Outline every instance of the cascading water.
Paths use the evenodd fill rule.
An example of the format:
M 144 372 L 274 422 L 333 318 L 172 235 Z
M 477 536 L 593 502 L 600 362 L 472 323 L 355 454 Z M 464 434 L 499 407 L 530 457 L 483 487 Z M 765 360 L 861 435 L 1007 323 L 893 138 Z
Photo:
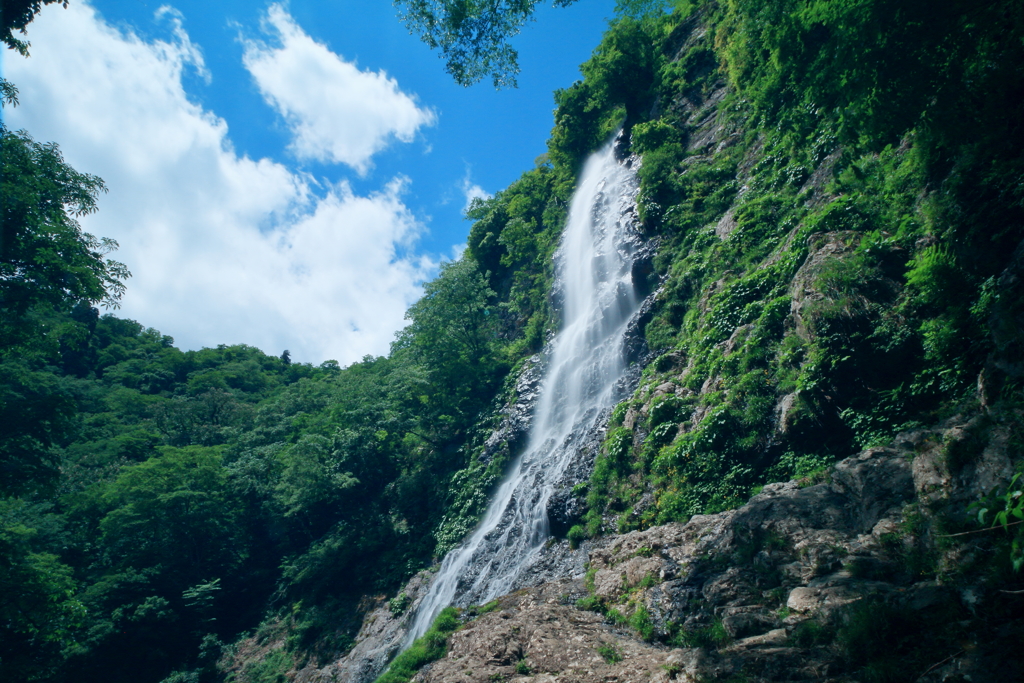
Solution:
M 636 173 L 617 160 L 612 142 L 586 162 L 574 196 L 562 242 L 555 257 L 562 298 L 563 329 L 550 343 L 547 374 L 540 392 L 527 445 L 493 499 L 481 523 L 470 537 L 448 554 L 416 614 L 405 645 L 424 633 L 441 609 L 451 604 L 481 604 L 509 592 L 518 576 L 535 560 L 549 535 L 547 506 L 581 439 L 619 398 L 619 380 L 625 368 L 623 341 L 628 322 L 639 306 L 631 277 L 634 252 L 639 241 L 635 218 Z

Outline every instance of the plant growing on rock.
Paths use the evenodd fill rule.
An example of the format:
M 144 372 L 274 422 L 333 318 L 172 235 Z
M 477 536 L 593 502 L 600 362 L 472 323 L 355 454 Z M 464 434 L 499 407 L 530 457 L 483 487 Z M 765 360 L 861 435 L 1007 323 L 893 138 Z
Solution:
M 610 644 L 605 644 L 598 647 L 597 650 L 598 654 L 609 664 L 615 664 L 623 660 L 622 655 L 614 645 Z
M 994 491 L 985 499 L 972 505 L 977 511 L 977 520 L 983 525 L 988 523 L 987 519 L 991 513 L 991 528 L 1000 527 L 1011 536 L 1010 561 L 1015 572 L 1019 572 L 1024 565 L 1024 483 L 1018 484 L 1023 474 L 1018 472 L 1013 478 L 1005 491 L 1001 495 Z M 1009 527 L 1015 527 L 1012 532 Z

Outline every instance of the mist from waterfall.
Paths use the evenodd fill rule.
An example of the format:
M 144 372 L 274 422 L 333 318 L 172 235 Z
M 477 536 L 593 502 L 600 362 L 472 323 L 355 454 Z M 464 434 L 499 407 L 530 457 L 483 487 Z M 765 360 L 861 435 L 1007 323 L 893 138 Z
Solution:
M 625 368 L 623 341 L 629 320 L 639 307 L 630 272 L 638 237 L 635 215 L 636 175 L 630 165 L 618 162 L 612 142 L 587 160 L 579 180 L 559 249 L 556 253 L 556 295 L 561 299 L 562 329 L 549 344 L 547 373 L 540 391 L 527 444 L 493 498 L 482 522 L 462 544 L 448 553 L 426 596 L 419 606 L 404 645 L 423 635 L 439 612 L 448 605 L 482 604 L 509 592 L 518 576 L 534 562 L 549 536 L 548 505 L 582 437 L 620 398 L 619 380 Z

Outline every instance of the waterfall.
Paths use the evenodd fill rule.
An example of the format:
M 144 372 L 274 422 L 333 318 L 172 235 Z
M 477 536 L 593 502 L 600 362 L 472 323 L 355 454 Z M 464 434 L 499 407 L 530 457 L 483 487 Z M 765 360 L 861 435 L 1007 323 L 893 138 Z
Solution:
M 635 217 L 636 171 L 617 160 L 613 142 L 587 160 L 572 201 L 565 231 L 555 256 L 558 293 L 562 301 L 562 329 L 548 345 L 548 369 L 540 391 L 527 444 L 493 498 L 482 522 L 462 544 L 448 553 L 426 596 L 419 606 L 405 646 L 424 633 L 438 613 L 449 604 L 482 604 L 509 592 L 518 576 L 535 560 L 549 536 L 547 505 L 574 454 L 576 443 L 620 398 L 619 380 L 624 370 L 623 340 L 629 320 L 639 307 L 631 276 L 632 258 L 639 241 Z

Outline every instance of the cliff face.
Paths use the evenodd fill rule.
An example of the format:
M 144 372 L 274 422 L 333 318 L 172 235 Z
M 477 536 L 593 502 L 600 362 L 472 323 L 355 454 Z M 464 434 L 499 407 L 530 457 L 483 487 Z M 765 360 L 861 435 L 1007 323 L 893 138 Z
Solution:
M 890 448 L 872 448 L 840 462 L 818 482 L 808 480 L 771 484 L 738 509 L 588 542 L 574 552 L 565 540 L 548 550 L 554 556 L 573 556 L 577 567 L 563 578 L 516 591 L 484 609 L 465 612 L 465 625 L 449 637 L 446 657 L 422 669 L 414 680 L 424 682 L 517 680 L 576 681 L 836 680 L 1007 681 L 1024 676 L 1020 652 L 1024 630 L 1024 597 L 1001 584 L 990 557 L 999 545 L 1001 530 L 943 534 L 942 518 L 963 513 L 968 503 L 1010 480 L 1014 467 L 1008 441 L 1016 415 L 989 416 L 972 419 L 954 418 L 935 428 L 900 433 Z M 362 640 L 340 666 L 300 680 L 362 680 L 350 663 L 377 645 L 382 621 L 400 629 L 400 621 L 377 609 L 364 627 Z M 952 468 L 949 454 L 969 440 L 976 456 L 958 469 Z M 406 589 L 415 597 L 420 577 Z
M 779 9 L 777 36 L 754 2 L 712 5 L 652 23 L 618 21 L 583 70 L 587 78 L 559 94 L 550 166 L 530 172 L 555 187 L 585 150 L 622 123 L 641 162 L 638 210 L 654 257 L 642 260 L 633 279 L 652 295 L 636 322 L 635 392 L 617 406 L 548 513 L 557 528 L 541 562 L 496 604 L 465 610 L 442 658 L 419 669 L 415 681 L 763 680 L 1002 681 L 1024 677 L 1024 592 L 1015 566 L 1024 562 L 1022 526 L 991 527 L 994 513 L 1020 510 L 1024 405 L 1020 357 L 1024 219 L 1017 172 L 1022 166 L 1020 129 L 959 99 L 942 112 L 891 70 L 876 72 L 895 101 L 878 104 L 856 87 L 837 93 L 828 78 L 854 66 L 827 61 L 859 44 L 836 25 L 803 26 Z M 428 575 L 422 574 L 403 590 L 409 610 L 398 614 L 380 597 L 349 654 L 332 664 L 307 666 L 297 679 L 371 681 L 398 647 Z M 527 175 L 514 193 L 497 197 L 473 228 L 468 247 L 502 296 L 517 290 L 513 253 L 527 245 L 511 207 L 528 195 Z M 481 462 L 512 457 L 529 421 L 530 403 L 514 401 L 496 413 L 499 426 L 473 454 Z M 807 51 L 823 72 L 786 80 L 786 62 Z M 535 393 L 540 363 L 530 363 L 517 383 L 525 400 Z M 865 58 L 879 59 L 878 36 L 864 28 Z M 1000 91 L 988 104 L 1007 113 L 1020 111 Z M 935 65 L 918 45 L 909 58 L 924 70 Z M 903 37 L 897 24 L 886 25 L 883 38 Z M 999 40 L 963 57 L 981 59 Z M 465 531 L 480 507 L 459 518 Z M 525 312 L 508 324 L 529 327 Z M 972 124 L 952 125 L 956 110 Z M 793 45 L 778 44 L 789 30 Z

